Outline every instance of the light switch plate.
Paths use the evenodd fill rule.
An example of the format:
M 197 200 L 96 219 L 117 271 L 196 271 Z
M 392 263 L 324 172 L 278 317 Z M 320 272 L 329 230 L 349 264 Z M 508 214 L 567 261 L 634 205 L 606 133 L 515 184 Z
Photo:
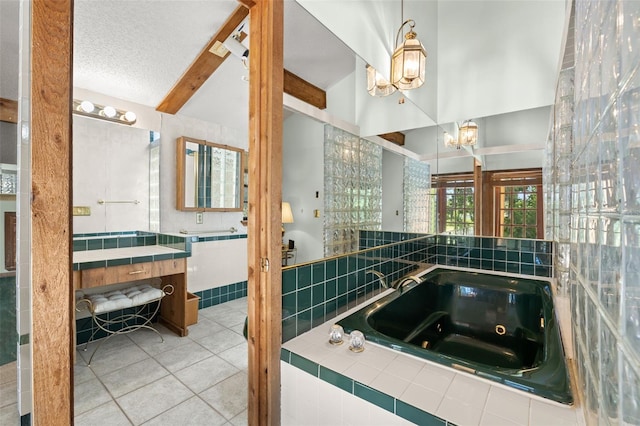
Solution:
M 91 214 L 91 210 L 89 206 L 73 206 L 73 216 L 90 216 Z
M 197 212 L 196 215 L 196 224 L 202 224 L 203 222 L 203 212 Z

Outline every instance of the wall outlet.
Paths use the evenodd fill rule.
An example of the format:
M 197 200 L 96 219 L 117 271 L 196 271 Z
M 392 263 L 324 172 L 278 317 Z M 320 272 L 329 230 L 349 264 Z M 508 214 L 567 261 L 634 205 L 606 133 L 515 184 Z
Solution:
M 203 222 L 203 212 L 196 212 L 196 224 L 202 224 Z

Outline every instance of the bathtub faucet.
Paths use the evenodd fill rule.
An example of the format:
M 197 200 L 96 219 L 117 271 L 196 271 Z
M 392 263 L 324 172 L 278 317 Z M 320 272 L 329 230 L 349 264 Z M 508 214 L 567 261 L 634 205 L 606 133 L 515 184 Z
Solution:
M 387 288 L 389 287 L 386 281 L 385 275 L 378 271 L 371 269 L 373 270 L 369 270 L 365 273 L 369 273 L 373 274 L 378 277 L 380 283 L 382 287 Z
M 410 275 L 398 282 L 398 283 L 394 288 L 400 292 L 401 294 L 402 292 L 404 287 L 411 281 L 415 282 L 415 283 L 419 284 L 423 281 L 421 279 L 413 275 Z

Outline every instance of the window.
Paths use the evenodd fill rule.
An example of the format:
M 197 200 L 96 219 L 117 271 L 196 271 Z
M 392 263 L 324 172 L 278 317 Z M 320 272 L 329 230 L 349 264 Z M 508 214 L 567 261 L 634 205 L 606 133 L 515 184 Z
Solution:
M 498 201 L 497 210 L 498 229 L 497 236 L 519 238 L 537 238 L 538 221 L 537 210 L 537 186 L 499 186 L 497 190 Z
M 513 172 L 494 172 L 491 179 L 494 190 L 494 208 L 495 236 L 501 237 L 524 238 L 543 238 L 543 223 L 542 200 L 539 196 L 542 192 L 542 178 L 540 169 Z
M 437 198 L 439 219 L 439 232 L 460 235 L 474 235 L 475 229 L 475 208 L 473 180 L 473 174 L 464 174 L 462 175 L 443 175 L 435 176 L 433 180 L 432 185 L 437 188 Z

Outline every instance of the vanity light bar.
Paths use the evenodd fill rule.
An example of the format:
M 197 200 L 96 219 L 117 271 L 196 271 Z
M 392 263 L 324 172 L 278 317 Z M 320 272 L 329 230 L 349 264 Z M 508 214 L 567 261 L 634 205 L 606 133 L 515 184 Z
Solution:
M 107 106 L 93 103 L 89 101 L 73 99 L 73 113 L 85 116 L 109 121 L 127 125 L 133 125 L 136 121 L 137 117 L 134 112 L 117 109 L 111 106 Z

